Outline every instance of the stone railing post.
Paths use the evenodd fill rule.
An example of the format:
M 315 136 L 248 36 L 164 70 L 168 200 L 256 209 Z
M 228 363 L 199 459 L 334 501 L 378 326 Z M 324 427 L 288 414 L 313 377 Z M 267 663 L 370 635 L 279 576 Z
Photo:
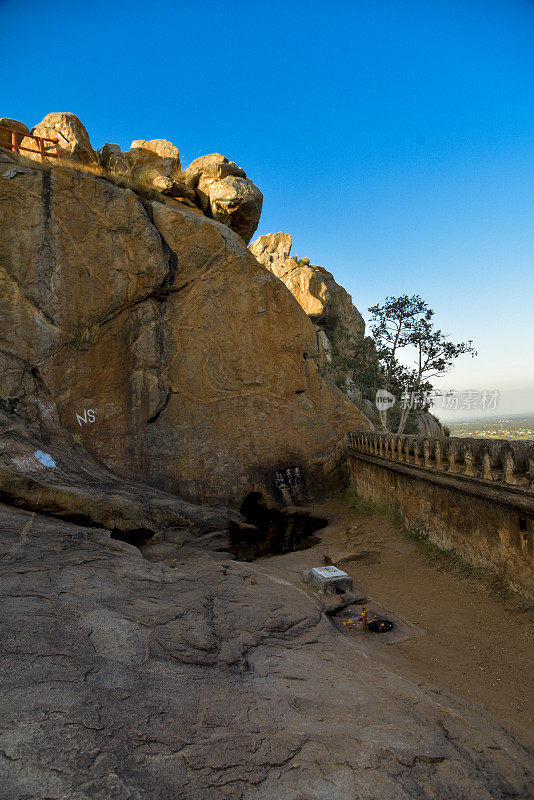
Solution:
M 435 442 L 435 459 L 436 463 L 435 465 L 437 470 L 441 471 L 443 470 L 442 453 L 442 447 L 441 443 L 438 438 Z
M 501 462 L 503 470 L 503 482 L 512 485 L 517 485 L 517 480 L 515 476 L 515 458 L 513 448 L 506 444 L 502 449 L 501 454 Z
M 486 447 L 483 452 L 482 461 L 482 478 L 486 480 L 492 481 L 493 477 L 491 465 L 491 455 L 488 449 Z
M 431 467 L 431 451 L 430 442 L 426 437 L 423 441 L 423 462 L 425 467 Z
M 474 456 L 472 446 L 469 442 L 463 446 L 463 455 L 465 466 L 464 471 L 464 475 L 471 477 L 475 475 L 474 468 Z
M 450 440 L 449 442 L 448 453 L 449 457 L 448 472 L 453 473 L 457 473 L 458 469 L 456 461 L 457 453 L 457 445 L 455 441 Z

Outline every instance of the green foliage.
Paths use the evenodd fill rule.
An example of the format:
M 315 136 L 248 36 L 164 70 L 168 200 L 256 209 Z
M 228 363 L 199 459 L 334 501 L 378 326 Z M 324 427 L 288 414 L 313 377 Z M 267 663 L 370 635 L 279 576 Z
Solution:
M 175 287 L 173 281 L 169 279 L 167 279 L 161 284 L 160 289 L 160 293 L 164 295 L 168 295 L 172 293 L 175 289 Z
M 409 345 L 414 325 L 421 320 L 430 321 L 434 313 L 418 295 L 411 296 L 404 295 L 399 297 L 387 297 L 382 305 L 377 304 L 369 309 L 373 320 L 371 328 L 376 345 L 378 357 L 384 368 L 384 388 L 391 391 L 395 382 L 405 382 L 405 370 L 399 363 L 397 359 L 397 351 Z
M 373 399 L 377 388 L 381 385 L 382 379 L 374 345 L 370 338 L 358 340 L 348 332 L 346 328 L 342 326 L 336 327 L 336 320 L 330 320 L 328 337 L 332 347 L 330 362 L 322 364 L 318 369 L 323 376 L 330 378 L 341 390 L 358 389 L 366 399 Z M 347 387 L 347 376 L 351 385 Z
M 384 388 L 392 393 L 398 398 L 408 395 L 424 408 L 426 395 L 432 388 L 431 379 L 444 373 L 451 367 L 454 360 L 463 354 L 477 355 L 471 341 L 454 343 L 439 329 L 434 329 L 432 319 L 435 313 L 419 295 L 396 297 L 387 297 L 384 303 L 369 308 L 373 318 L 372 331 L 376 344 L 379 361 L 384 375 Z M 416 351 L 415 367 L 407 368 L 398 361 L 398 351 L 408 347 Z M 401 411 L 397 427 L 397 433 L 403 433 L 406 428 L 410 409 L 409 404 Z M 383 428 L 388 428 L 387 412 L 383 411 L 380 415 Z

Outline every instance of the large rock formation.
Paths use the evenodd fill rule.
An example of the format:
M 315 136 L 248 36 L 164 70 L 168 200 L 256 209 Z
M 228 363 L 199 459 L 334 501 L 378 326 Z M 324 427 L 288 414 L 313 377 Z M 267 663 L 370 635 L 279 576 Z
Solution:
M 336 282 L 332 274 L 322 267 L 311 264 L 308 258 L 291 257 L 292 238 L 290 234 L 279 232 L 261 236 L 250 245 L 249 249 L 260 263 L 281 279 L 316 326 L 319 354 L 319 358 L 327 369 L 337 361 L 343 365 L 345 355 L 350 352 L 354 365 L 352 369 L 335 368 L 330 370 L 337 383 L 346 395 L 374 425 L 381 426 L 374 402 L 364 395 L 366 388 L 370 394 L 378 376 L 378 363 L 375 343 L 371 337 L 365 337 L 365 323 L 347 291 Z M 409 429 L 418 434 L 433 437 L 445 435 L 440 422 L 428 411 L 412 410 L 409 419 Z
M 260 263 L 282 280 L 309 317 L 315 324 L 320 362 L 326 374 L 330 376 L 356 406 L 369 416 L 362 404 L 362 391 L 368 378 L 367 374 L 377 363 L 376 347 L 371 337 L 365 337 L 365 323 L 358 309 L 353 305 L 351 296 L 335 280 L 332 274 L 323 267 L 311 264 L 308 258 L 297 259 L 291 256 L 292 238 L 290 234 L 279 232 L 261 236 L 250 245 L 250 250 Z
M 68 112 L 54 112 L 45 116 L 42 121 L 32 128 L 31 134 L 46 138 L 58 138 L 57 151 L 70 159 L 86 163 L 97 163 L 97 156 L 92 147 L 87 131 L 82 123 L 75 114 Z M 24 145 L 36 151 L 38 150 L 36 143 L 33 139 L 27 138 L 23 141 Z M 37 151 L 35 156 L 30 153 L 24 153 L 29 157 L 39 158 Z
M 365 331 L 365 323 L 357 308 L 353 305 L 351 296 L 335 280 L 332 274 L 323 267 L 311 264 L 307 257 L 297 260 L 290 255 L 292 244 L 292 235 L 279 232 L 261 236 L 250 245 L 249 249 L 258 261 L 284 282 L 287 287 L 313 322 L 326 332 L 329 339 L 333 338 L 337 332 L 343 330 L 349 336 L 357 340 L 363 339 Z
M 419 409 L 411 409 L 409 420 L 415 430 L 415 434 L 425 436 L 429 438 L 443 437 L 445 434 L 444 429 L 439 419 L 427 410 Z
M 171 208 L 156 202 L 143 206 L 135 194 L 87 174 L 64 169 L 8 168 L 14 157 L 5 154 L 0 176 L 2 226 L 0 311 L 3 321 L 0 344 L 7 366 L 0 387 L 3 409 L 38 420 L 45 406 L 74 437 L 113 471 L 195 501 L 238 505 L 250 491 L 259 489 L 280 501 L 280 476 L 289 468 L 298 467 L 304 482 L 312 479 L 320 486 L 322 470 L 335 443 L 351 428 L 371 427 L 364 416 L 316 372 L 317 342 L 314 327 L 282 283 L 262 268 L 228 227 L 185 208 Z
M 281 500 L 284 472 L 320 483 L 333 459 L 334 444 L 347 428 L 369 425 L 350 402 L 317 374 L 318 345 L 313 324 L 281 282 L 258 264 L 232 230 L 189 209 L 141 201 L 135 193 L 81 172 L 25 166 L 16 156 L 0 150 L 0 494 L 0 534 L 2 600 L 0 616 L 0 786 L 8 800 L 301 800 L 376 800 L 427 800 L 431 797 L 486 799 L 529 796 L 529 755 L 519 741 L 484 714 L 388 666 L 381 644 L 371 650 L 368 639 L 344 636 L 333 624 L 334 607 L 306 590 L 293 572 L 273 569 L 266 560 L 247 566 L 220 552 L 252 529 L 234 509 L 199 507 L 178 497 L 237 504 L 253 489 Z M 148 562 L 134 545 L 153 535 L 152 557 L 166 545 L 176 554 L 172 565 Z
M 189 185 L 195 189 L 199 205 L 207 215 L 227 225 L 233 230 L 248 244 L 257 227 L 260 218 L 263 200 L 263 196 L 261 192 L 246 175 L 242 169 L 222 155 L 215 153 L 195 159 L 186 170 L 184 176 Z
M 170 141 L 163 139 L 146 140 L 142 139 L 132 141 L 130 150 L 124 154 L 117 144 L 106 143 L 98 153 L 94 151 L 85 127 L 75 114 L 64 112 L 47 114 L 30 132 L 36 136 L 59 140 L 57 144 L 46 143 L 44 148 L 71 160 L 102 167 L 116 177 L 121 177 L 163 196 L 177 199 L 190 207 L 199 207 L 206 216 L 226 224 L 248 244 L 257 227 L 261 214 L 263 195 L 257 186 L 247 178 L 245 171 L 225 157 L 217 153 L 195 159 L 185 172 L 181 171 L 179 149 Z M 21 135 L 17 141 L 26 148 L 23 155 L 35 160 L 42 160 L 38 145 L 31 137 Z M 29 130 L 25 124 L 8 118 L 1 118 L 0 122 L 28 134 Z M 10 133 L 0 131 L 0 145 L 11 142 Z

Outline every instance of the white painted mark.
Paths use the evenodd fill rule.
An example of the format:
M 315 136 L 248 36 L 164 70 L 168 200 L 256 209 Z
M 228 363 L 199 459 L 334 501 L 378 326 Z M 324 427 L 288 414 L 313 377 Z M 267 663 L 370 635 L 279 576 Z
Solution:
M 331 566 L 314 568 L 313 567 L 312 572 L 322 577 L 331 578 L 336 577 L 334 578 L 348 577 L 347 573 L 335 567 Z
M 43 466 L 52 468 L 56 468 L 56 463 L 50 455 L 42 451 L 38 450 L 31 456 L 19 459 L 11 458 L 11 462 L 15 464 L 18 468 L 23 470 L 30 469 L 39 469 Z
M 38 450 L 34 454 L 37 459 L 45 466 L 49 467 L 54 468 L 56 467 L 56 463 L 52 457 L 48 454 Z
M 95 413 L 93 409 L 84 409 L 84 413 L 83 416 L 76 413 L 76 415 L 79 425 L 82 426 L 82 421 L 86 424 L 95 422 Z

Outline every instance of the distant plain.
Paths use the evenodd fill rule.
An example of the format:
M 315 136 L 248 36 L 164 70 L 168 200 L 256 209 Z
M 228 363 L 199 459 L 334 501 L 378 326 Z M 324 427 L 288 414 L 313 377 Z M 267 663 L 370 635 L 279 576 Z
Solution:
M 525 415 L 505 415 L 467 420 L 443 421 L 450 428 L 451 436 L 463 437 L 486 438 L 534 440 L 534 413 Z

